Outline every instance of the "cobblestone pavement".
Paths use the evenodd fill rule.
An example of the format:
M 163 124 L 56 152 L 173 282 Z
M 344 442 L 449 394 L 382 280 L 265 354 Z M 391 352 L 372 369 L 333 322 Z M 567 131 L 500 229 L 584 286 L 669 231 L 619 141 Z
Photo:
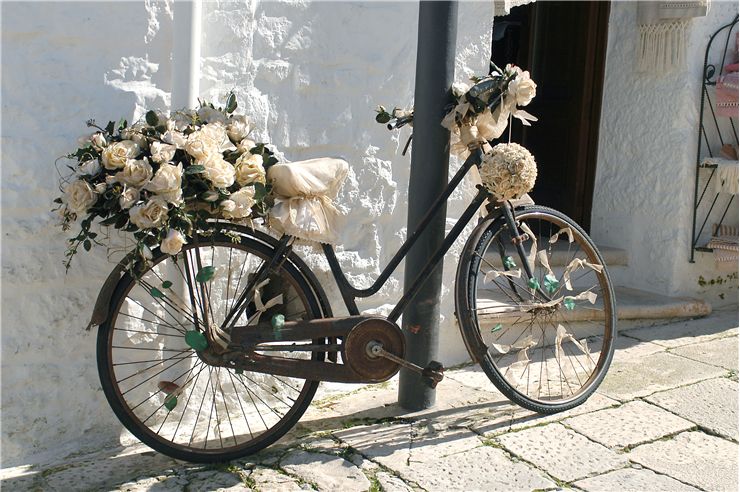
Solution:
M 598 392 L 579 408 L 552 416 L 540 416 L 512 405 L 499 394 L 477 366 L 449 370 L 439 387 L 435 408 L 409 415 L 394 404 L 398 392 L 394 381 L 326 396 L 314 403 L 297 427 L 277 444 L 250 458 L 215 466 L 195 465 L 172 460 L 139 445 L 64 458 L 55 463 L 2 469 L 0 485 L 8 490 L 224 491 L 261 490 L 379 491 L 522 490 L 566 489 L 620 491 L 737 490 L 738 422 L 738 308 L 716 312 L 706 319 L 622 330 L 612 368 Z

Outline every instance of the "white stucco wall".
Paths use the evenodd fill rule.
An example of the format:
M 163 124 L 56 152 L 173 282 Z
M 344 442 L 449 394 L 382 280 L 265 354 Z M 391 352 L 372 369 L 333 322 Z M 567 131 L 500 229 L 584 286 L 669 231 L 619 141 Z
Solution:
M 698 295 L 715 304 L 737 299 L 737 278 L 718 286 L 699 286 L 699 276 L 707 279 L 726 278 L 730 271 L 716 269 L 712 254 L 697 253 L 695 264 L 689 264 L 697 138 L 703 59 L 707 41 L 716 29 L 732 20 L 738 11 L 737 1 L 713 1 L 708 17 L 692 19 L 685 69 L 662 75 L 638 73 L 635 69 L 638 38 L 636 19 L 637 2 L 612 2 L 610 18 L 598 161 L 592 213 L 592 235 L 597 243 L 627 249 L 629 257 L 629 269 L 619 273 L 619 279 L 631 286 L 663 294 Z M 724 222 L 737 225 L 737 201 Z
M 121 429 L 104 400 L 95 368 L 95 331 L 84 332 L 99 288 L 111 267 L 101 251 L 81 254 L 67 276 L 62 265 L 66 237 L 56 226 L 50 208 L 57 189 L 53 160 L 69 151 L 85 131 L 84 121 L 140 117 L 144 108 L 168 109 L 172 82 L 172 57 L 173 22 L 170 3 L 148 0 L 128 3 L 98 2 L 2 3 L 2 278 L 2 465 L 10 466 L 51 454 L 76 451 L 118 438 Z M 260 138 L 273 143 L 291 160 L 327 155 L 342 155 L 353 167 L 339 201 L 348 214 L 340 260 L 355 284 L 368 285 L 405 237 L 409 157 L 399 156 L 407 132 L 400 139 L 373 122 L 374 106 L 412 103 L 418 7 L 413 3 L 308 3 L 300 0 L 259 2 L 255 0 L 245 3 L 208 2 L 204 7 L 201 95 L 215 99 L 231 88 L 239 94 L 243 109 L 256 120 Z M 460 4 L 457 67 L 457 80 L 486 70 L 490 44 L 492 5 L 468 2 Z M 453 266 L 459 243 L 447 259 L 443 297 L 442 360 L 457 363 L 466 356 L 452 319 Z M 400 298 L 403 277 L 400 270 L 376 298 L 362 303 L 362 309 L 374 309 Z M 309 264 L 317 269 L 322 282 L 330 280 L 322 259 L 306 250 Z M 464 205 L 463 192 L 455 195 L 447 213 L 452 218 Z

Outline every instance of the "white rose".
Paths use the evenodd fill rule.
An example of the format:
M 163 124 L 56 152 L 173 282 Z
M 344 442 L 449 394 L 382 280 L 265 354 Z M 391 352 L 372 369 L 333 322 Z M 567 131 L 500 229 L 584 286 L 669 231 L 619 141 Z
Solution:
M 220 154 L 226 150 L 235 150 L 236 148 L 229 140 L 225 127 L 219 123 L 213 123 L 204 126 L 189 135 L 184 147 L 189 154 L 197 159 L 205 159 L 214 154 Z
M 102 133 L 98 132 L 90 136 L 90 141 L 94 149 L 99 151 L 103 149 L 107 145 L 107 141 L 105 137 Z
M 168 233 L 166 237 L 162 242 L 160 246 L 161 252 L 166 254 L 175 255 L 181 251 L 182 247 L 186 242 L 185 238 L 182 233 L 174 229 L 169 229 Z
M 92 187 L 84 180 L 77 180 L 66 187 L 64 196 L 67 207 L 77 213 L 84 213 L 98 200 L 98 195 Z
M 256 143 L 253 140 L 246 138 L 242 140 L 237 144 L 237 150 L 242 153 L 248 153 L 252 148 L 256 147 Z
M 451 91 L 454 97 L 458 98 L 464 94 L 467 93 L 470 88 L 468 84 L 460 82 L 457 82 L 452 84 Z
M 527 106 L 536 95 L 536 84 L 529 76 L 529 71 L 524 71 L 513 80 L 509 82 L 508 93 L 516 101 L 516 105 L 521 106 Z
M 181 132 L 185 130 L 189 126 L 193 124 L 193 120 L 196 114 L 193 110 L 182 110 L 176 112 L 171 115 L 166 124 L 167 129 L 171 131 L 174 130 Z
M 236 146 L 230 141 L 226 128 L 223 124 L 217 122 L 206 125 L 200 130 L 203 135 L 217 146 L 219 153 L 222 153 L 228 150 L 236 150 Z
M 146 184 L 145 188 L 167 201 L 174 204 L 179 204 L 182 199 L 182 164 L 174 165 L 165 163 L 161 165 L 150 182 Z
M 235 165 L 236 175 L 236 181 L 242 186 L 243 186 L 257 182 L 265 183 L 265 170 L 263 166 L 263 160 L 262 156 L 249 153 L 245 153 L 238 158 Z
M 187 137 L 179 131 L 175 130 L 168 130 L 161 137 L 164 142 L 173 146 L 177 149 L 184 149 L 187 141 Z
M 233 184 L 235 179 L 235 169 L 231 164 L 223 159 L 220 155 L 215 154 L 206 159 L 197 163 L 205 167 L 205 175 L 213 184 L 216 188 L 227 188 Z
M 228 200 L 223 200 L 220 204 L 221 209 L 225 212 L 233 212 L 236 208 L 236 203 L 232 200 L 226 199 Z
M 145 185 L 153 176 L 153 170 L 146 157 L 140 160 L 130 159 L 125 163 L 124 169 L 115 174 L 115 181 L 139 188 Z
M 107 187 L 107 185 L 105 182 L 101 182 L 97 184 L 96 184 L 94 188 L 95 192 L 98 194 L 102 194 L 106 191 Z
M 236 115 L 231 117 L 227 129 L 228 137 L 234 142 L 241 142 L 248 135 L 251 130 L 251 125 L 247 117 L 242 115 Z
M 130 208 L 138 201 L 140 197 L 140 193 L 138 189 L 133 187 L 124 186 L 124 190 L 119 198 L 119 204 L 121 208 L 125 210 Z
M 98 160 L 94 159 L 95 160 L 89 160 L 82 163 L 78 166 L 77 173 L 80 175 L 95 176 L 100 173 L 101 169 L 102 169 Z
M 234 203 L 234 209 L 228 211 L 224 209 L 223 216 L 228 219 L 236 219 L 245 218 L 250 216 L 252 207 L 255 203 L 254 196 L 254 187 L 244 187 L 230 195 L 230 199 L 225 201 L 230 201 Z
M 197 113 L 200 120 L 206 123 L 211 123 L 215 122 L 220 123 L 226 123 L 228 119 L 226 115 L 222 112 L 207 106 L 205 106 L 198 109 Z
M 173 159 L 176 150 L 176 146 L 165 143 L 155 141 L 150 145 L 150 149 L 152 156 L 152 160 L 157 163 L 162 163 L 167 162 Z
M 137 157 L 140 152 L 139 146 L 133 140 L 122 140 L 124 141 L 114 143 L 105 148 L 102 153 L 102 162 L 104 167 L 109 170 L 113 170 L 123 168 L 128 160 Z
M 168 209 L 168 205 L 166 201 L 160 197 L 154 196 L 147 203 L 134 206 L 130 209 L 129 214 L 131 222 L 141 229 L 157 227 L 161 226 L 167 217 Z
M 147 138 L 143 135 L 142 131 L 147 125 L 144 123 L 137 123 L 127 128 L 121 132 L 121 136 L 126 139 L 134 141 L 138 145 L 142 148 L 147 148 L 148 144 Z

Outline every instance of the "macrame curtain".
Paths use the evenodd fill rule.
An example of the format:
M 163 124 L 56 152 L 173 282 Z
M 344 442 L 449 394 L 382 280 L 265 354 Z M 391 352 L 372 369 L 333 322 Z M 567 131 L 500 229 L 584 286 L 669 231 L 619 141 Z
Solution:
M 532 3 L 536 0 L 494 0 L 494 16 L 500 16 L 509 15 L 511 8 L 522 5 Z
M 638 70 L 645 72 L 664 73 L 684 65 L 686 58 L 686 46 L 690 18 L 705 16 L 708 11 L 710 0 L 695 0 L 689 1 L 673 0 L 651 1 L 638 1 L 637 10 L 637 22 L 639 27 Z

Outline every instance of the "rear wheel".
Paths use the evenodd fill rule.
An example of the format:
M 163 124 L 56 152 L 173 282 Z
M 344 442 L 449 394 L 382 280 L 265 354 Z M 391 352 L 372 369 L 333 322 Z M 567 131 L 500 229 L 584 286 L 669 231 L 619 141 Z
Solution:
M 469 239 L 458 268 L 456 291 L 456 306 L 459 323 L 468 349 L 497 388 L 512 401 L 528 409 L 541 413 L 556 413 L 580 405 L 594 392 L 604 378 L 612 358 L 616 333 L 616 311 L 613 288 L 602 257 L 589 237 L 575 222 L 555 210 L 535 206 L 522 209 L 515 214 L 520 230 L 513 235 L 502 216 L 489 219 L 478 226 Z M 526 233 L 523 245 L 527 258 L 520 257 L 511 238 Z M 526 260 L 533 270 L 533 279 L 529 280 L 522 266 Z
M 98 332 L 97 353 L 99 373 L 105 395 L 118 418 L 140 440 L 154 449 L 175 458 L 197 462 L 226 461 L 253 453 L 273 443 L 293 427 L 309 405 L 318 387 L 318 382 L 257 373 L 242 372 L 213 363 L 202 349 L 194 350 L 206 326 L 220 326 L 256 273 L 273 256 L 272 248 L 245 235 L 215 233 L 188 244 L 176 257 L 156 252 L 150 267 L 138 278 L 124 274 L 112 298 L 110 313 Z M 322 316 L 320 303 L 304 276 L 287 260 L 268 275 L 269 282 L 248 296 L 250 303 L 235 323 L 240 326 L 268 321 L 278 314 L 289 320 L 318 318 Z M 324 359 L 325 352 L 273 351 L 272 356 Z M 314 345 L 327 343 L 324 339 L 306 340 Z

